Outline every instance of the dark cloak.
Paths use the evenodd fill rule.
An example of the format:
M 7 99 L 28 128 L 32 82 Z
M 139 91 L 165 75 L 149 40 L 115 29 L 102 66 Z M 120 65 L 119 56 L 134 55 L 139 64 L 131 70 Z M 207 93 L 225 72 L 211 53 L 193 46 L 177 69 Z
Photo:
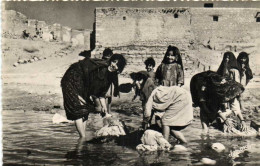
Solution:
M 241 52 L 238 56 L 237 58 L 237 62 L 242 71 L 245 69 L 245 72 L 247 82 L 253 78 L 253 74 L 251 69 L 249 65 L 249 57 L 247 53 L 246 52 Z M 242 59 L 244 59 L 245 57 L 246 61 L 244 63 L 245 66 L 243 70 L 242 67 Z M 242 72 L 241 71 L 242 77 L 244 73 Z
M 222 103 L 230 101 L 240 95 L 244 90 L 243 86 L 239 83 L 233 80 L 229 79 L 223 84 L 224 83 L 221 83 L 224 78 L 215 72 L 211 71 L 207 71 L 205 72 L 199 73 L 193 76 L 190 83 L 190 89 L 194 106 L 198 106 L 203 109 L 208 116 L 209 120 L 212 121 L 215 119 L 216 115 L 222 104 Z M 203 90 L 202 86 L 204 86 L 206 90 Z
M 76 120 L 80 118 L 84 118 L 87 119 L 89 113 L 95 111 L 95 107 L 94 103 L 90 100 L 90 96 L 100 97 L 104 97 L 112 81 L 112 79 L 107 69 L 108 65 L 104 60 L 86 58 L 76 63 L 72 64 L 69 68 L 65 73 L 61 81 L 61 85 L 63 94 L 64 104 L 64 108 L 66 112 L 66 115 L 69 120 Z
M 238 64 L 237 65 L 237 61 L 235 55 L 231 52 L 226 52 L 226 54 L 225 52 L 221 63 L 217 71 L 218 74 L 222 76 L 225 76 L 226 78 L 227 74 L 228 73 L 225 73 L 227 69 L 229 71 L 231 69 L 236 69 L 240 72 L 238 73 L 241 73 L 241 70 Z M 226 61 L 225 61 L 227 57 L 229 57 L 229 60 L 226 64 Z

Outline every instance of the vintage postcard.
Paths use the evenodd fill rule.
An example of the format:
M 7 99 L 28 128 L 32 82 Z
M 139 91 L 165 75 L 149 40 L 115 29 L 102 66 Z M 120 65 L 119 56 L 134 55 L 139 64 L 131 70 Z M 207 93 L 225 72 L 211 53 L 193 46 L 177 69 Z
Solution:
M 260 142 L 259 138 L 260 116 L 260 1 L 174 1 L 169 1 L 1 1 L 1 52 L 2 66 L 1 70 L 2 92 L 2 157 L 1 161 L 3 165 L 136 165 L 260 165 Z

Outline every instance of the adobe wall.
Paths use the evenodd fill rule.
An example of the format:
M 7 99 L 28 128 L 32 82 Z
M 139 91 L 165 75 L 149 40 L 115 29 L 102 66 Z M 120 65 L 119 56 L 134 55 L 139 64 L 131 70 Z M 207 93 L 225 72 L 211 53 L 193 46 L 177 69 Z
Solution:
M 154 9 L 120 8 L 96 8 L 96 48 L 109 47 L 118 47 L 133 46 L 135 51 L 137 46 L 141 50 L 146 50 L 146 48 L 158 47 L 156 50 L 165 50 L 165 46 L 169 44 L 176 45 L 180 47 L 186 48 L 189 41 L 192 37 L 190 23 L 191 15 L 188 8 L 174 8 L 168 9 L 162 8 Z M 178 19 L 174 17 L 175 14 L 178 15 Z
M 260 26 L 255 17 L 256 13 L 260 10 L 256 9 L 228 8 L 156 8 L 152 9 L 146 8 L 96 8 L 96 44 L 97 48 L 102 47 L 112 47 L 129 46 L 133 45 L 138 46 L 162 46 L 172 44 L 186 49 L 189 43 L 195 39 L 197 43 L 202 43 L 211 39 L 217 43 L 248 42 L 253 38 L 259 36 Z M 213 16 L 218 16 L 218 21 L 213 21 Z M 178 18 L 173 17 L 177 14 Z
M 260 52 L 260 23 L 256 21 L 255 16 L 260 9 L 242 8 L 96 8 L 95 25 L 96 32 L 95 53 L 96 57 L 101 57 L 102 52 L 106 47 L 110 47 L 114 52 L 126 55 L 127 59 L 134 63 L 142 63 L 145 58 L 152 56 L 159 62 L 165 53 L 168 45 L 174 45 L 178 47 L 185 56 L 194 51 L 193 57 L 199 56 L 201 49 L 205 55 L 200 56 L 200 64 L 204 63 L 209 66 L 213 59 L 217 57 L 217 63 L 224 51 L 233 51 L 236 55 L 241 51 L 246 51 L 252 55 L 252 62 L 259 62 L 252 65 L 255 67 L 259 66 L 260 62 L 257 57 Z M 217 16 L 219 21 L 213 21 L 213 16 Z M 214 53 L 214 58 L 210 57 Z
M 257 12 L 260 11 L 259 9 L 255 9 L 227 8 L 226 9 L 220 8 L 202 8 L 204 9 L 196 8 L 191 8 L 190 10 L 192 14 L 191 24 L 192 30 L 197 41 L 202 42 L 202 43 L 206 41 L 211 40 L 216 43 L 227 45 L 231 43 L 253 43 L 255 38 L 259 37 L 260 31 L 260 25 L 258 21 L 257 23 L 255 17 Z M 218 21 L 213 21 L 213 16 L 218 16 Z M 223 48 L 218 48 L 221 49 Z M 238 45 L 239 48 L 239 44 Z

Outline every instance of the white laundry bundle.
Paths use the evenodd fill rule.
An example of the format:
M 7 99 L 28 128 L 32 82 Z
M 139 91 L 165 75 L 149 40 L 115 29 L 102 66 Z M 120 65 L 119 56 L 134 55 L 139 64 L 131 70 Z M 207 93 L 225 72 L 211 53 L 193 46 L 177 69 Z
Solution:
M 211 148 L 217 152 L 221 152 L 225 150 L 225 146 L 223 144 L 219 143 L 213 143 L 211 147 Z
M 145 151 L 149 151 L 166 150 L 170 150 L 171 146 L 171 144 L 165 139 L 164 138 L 162 134 L 156 131 L 152 130 L 146 130 L 143 135 L 141 139 L 142 144 L 140 144 L 135 148 L 138 150 Z
M 111 116 L 108 116 L 104 117 L 103 121 L 104 127 L 103 127 L 97 131 L 96 130 L 95 136 L 96 134 L 96 137 L 115 136 L 119 137 L 119 136 L 123 135 L 127 135 L 126 134 L 124 130 L 124 125 L 116 118 Z

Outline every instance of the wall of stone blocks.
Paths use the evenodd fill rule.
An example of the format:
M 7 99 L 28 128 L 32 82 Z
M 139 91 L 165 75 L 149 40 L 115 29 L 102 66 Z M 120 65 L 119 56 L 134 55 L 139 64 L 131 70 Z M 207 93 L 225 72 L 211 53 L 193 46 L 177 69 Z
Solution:
M 151 56 L 160 61 L 165 53 L 168 45 L 175 45 L 183 52 L 195 50 L 197 51 L 207 49 L 220 52 L 220 57 L 224 51 L 233 51 L 236 55 L 241 51 L 246 51 L 252 54 L 252 63 L 257 60 L 257 55 L 260 51 L 260 23 L 256 21 L 255 17 L 259 9 L 243 8 L 158 8 L 97 8 L 95 17 L 96 41 L 95 53 L 100 56 L 105 48 L 109 47 L 113 49 L 115 53 L 120 53 L 126 56 L 130 63 L 138 63 L 147 57 Z M 211 61 L 211 56 L 204 56 L 205 62 Z M 202 68 L 210 68 L 209 64 L 201 64 Z M 213 21 L 213 16 L 218 16 L 218 21 Z M 175 14 L 178 14 L 178 18 L 174 18 Z M 256 63 L 253 67 L 259 66 Z
M 213 39 L 217 42 L 221 43 L 236 42 L 249 42 L 244 40 L 249 37 L 249 38 L 259 33 L 260 29 L 260 25 L 256 21 L 256 17 L 255 19 L 256 13 L 260 10 L 256 9 L 228 8 L 230 9 L 216 8 L 211 9 L 209 8 L 191 8 L 190 10 L 192 14 L 191 24 L 193 32 L 197 41 L 203 42 L 203 40 Z M 213 16 L 218 16 L 218 21 L 213 21 Z

